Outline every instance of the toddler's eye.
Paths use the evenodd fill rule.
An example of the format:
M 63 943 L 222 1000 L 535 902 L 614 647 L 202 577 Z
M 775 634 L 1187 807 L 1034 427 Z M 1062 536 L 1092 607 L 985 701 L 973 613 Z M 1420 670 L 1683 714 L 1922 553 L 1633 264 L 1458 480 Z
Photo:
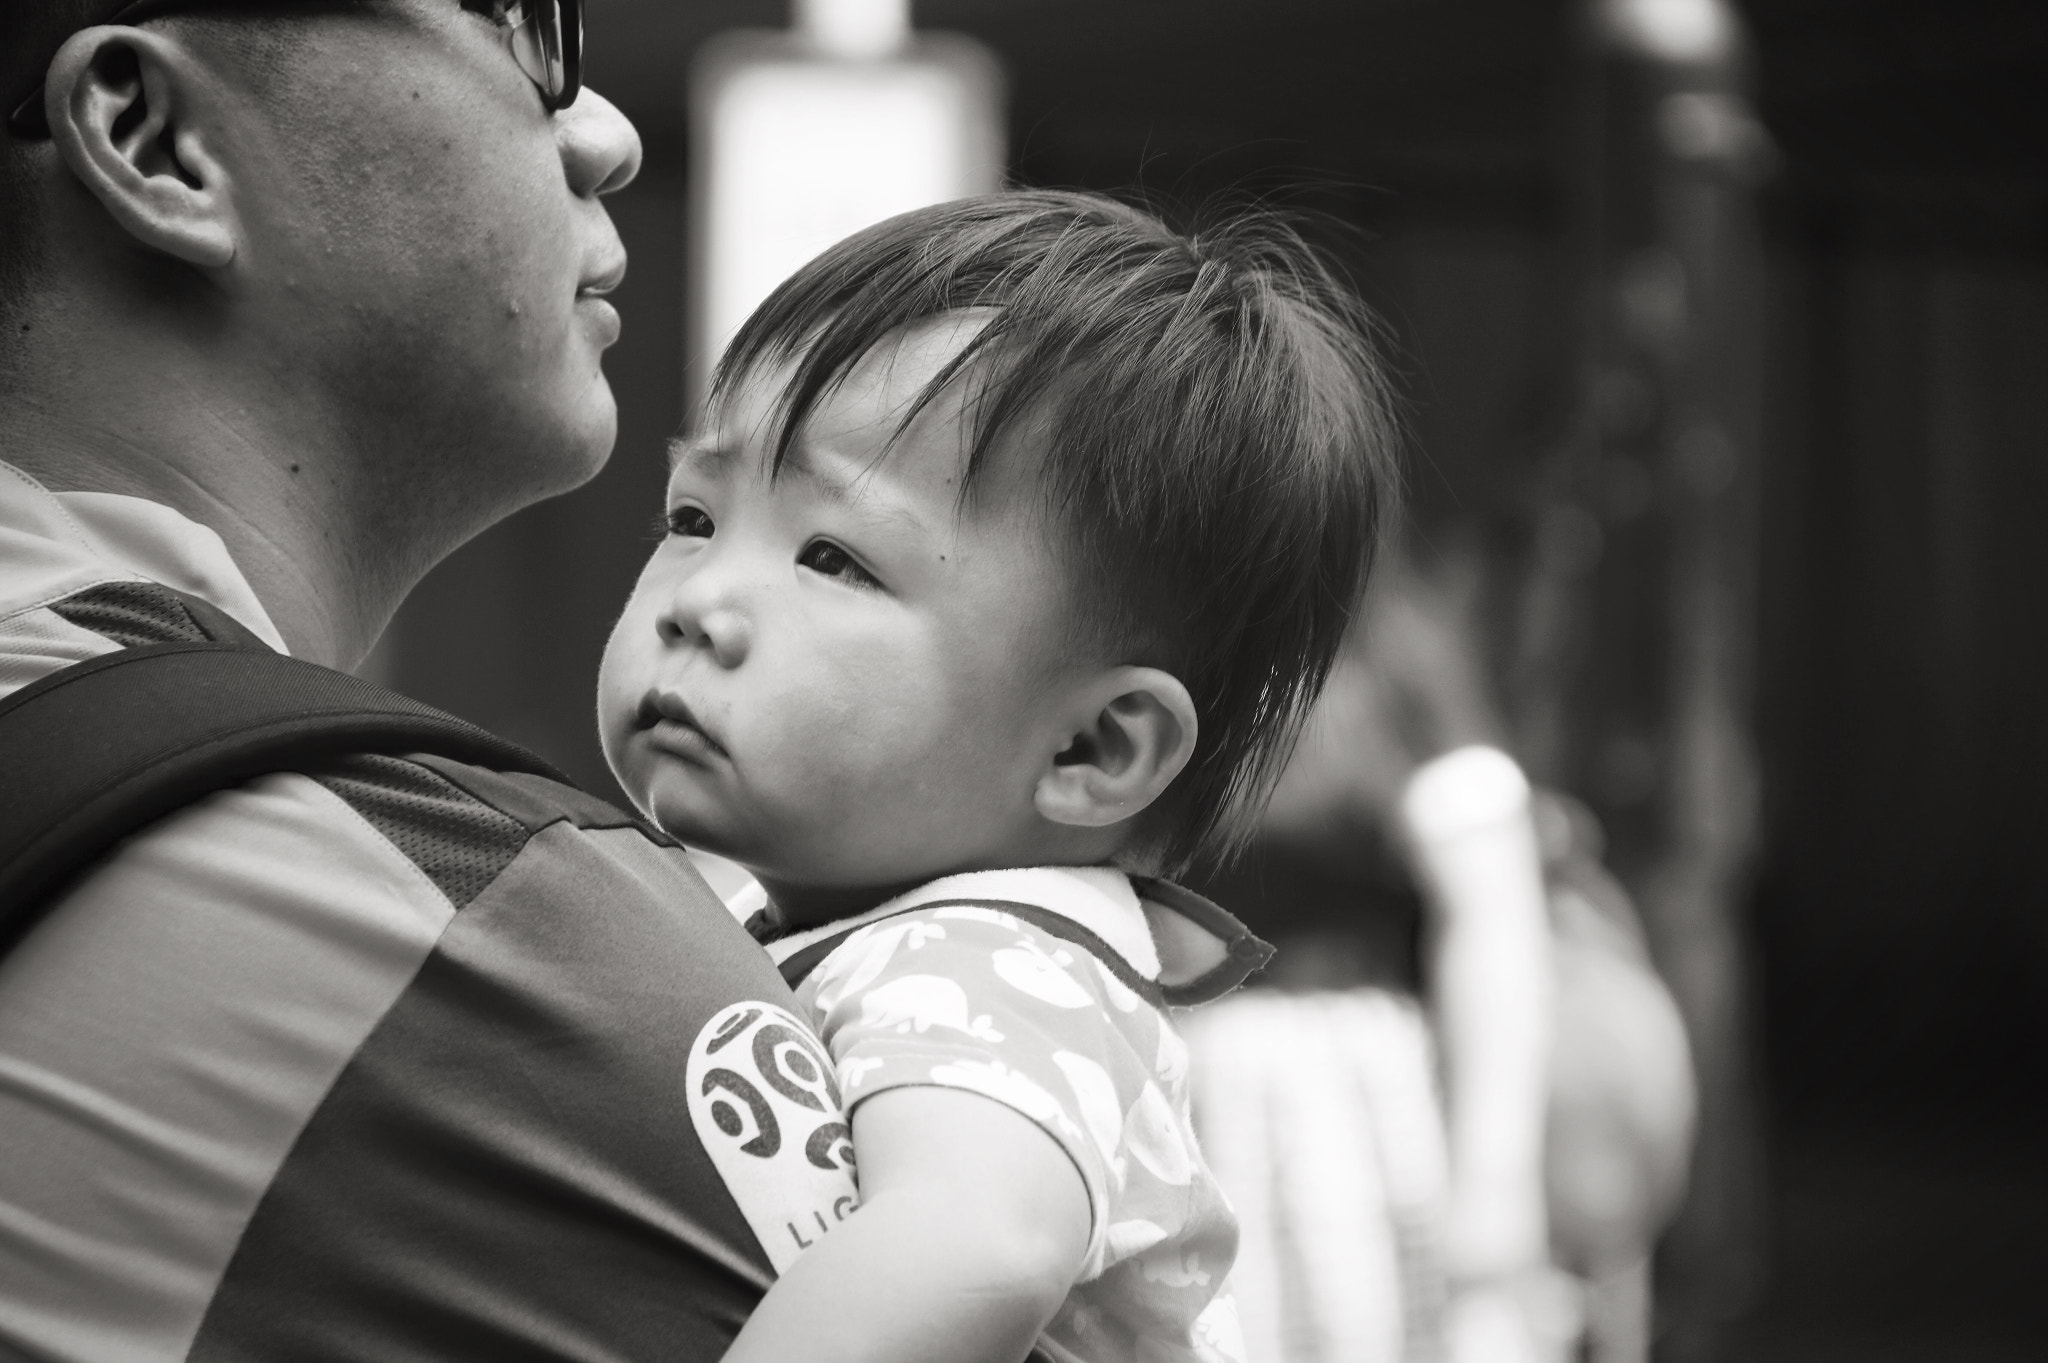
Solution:
M 815 540 L 805 547 L 798 559 L 798 565 L 825 576 L 838 579 L 849 585 L 865 588 L 879 588 L 882 584 L 839 546 L 827 540 Z
M 700 507 L 685 505 L 670 510 L 666 519 L 666 530 L 671 535 L 690 538 L 711 538 L 715 531 L 715 526 L 709 514 Z

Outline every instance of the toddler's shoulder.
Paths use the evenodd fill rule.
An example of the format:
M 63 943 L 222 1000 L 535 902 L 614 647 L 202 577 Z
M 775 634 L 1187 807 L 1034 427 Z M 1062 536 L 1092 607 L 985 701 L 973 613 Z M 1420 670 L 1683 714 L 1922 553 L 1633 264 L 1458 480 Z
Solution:
M 876 999 L 974 1001 L 977 1007 L 1005 1014 L 1041 1014 L 1040 1026 L 1052 1025 L 1061 1014 L 1076 1013 L 1071 1026 L 1086 1026 L 1098 1015 L 1138 1008 L 1146 982 L 1101 943 L 1077 943 L 1059 931 L 1064 922 L 1044 923 L 1031 906 L 943 902 L 918 906 L 863 926 L 847 935 L 812 971 L 799 991 L 822 1017 L 837 1014 L 858 1003 L 865 1014 L 876 1012 Z

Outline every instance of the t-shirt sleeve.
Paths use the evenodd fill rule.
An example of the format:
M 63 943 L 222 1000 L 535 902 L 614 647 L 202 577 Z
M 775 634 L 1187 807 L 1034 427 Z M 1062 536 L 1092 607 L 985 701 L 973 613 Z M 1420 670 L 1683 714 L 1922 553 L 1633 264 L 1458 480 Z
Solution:
M 811 974 L 800 992 L 835 1063 L 848 1110 L 886 1089 L 925 1084 L 967 1090 L 999 1101 L 1039 1125 L 1069 1154 L 1087 1187 L 1093 1222 L 1089 1260 L 1095 1261 L 1124 1172 L 1119 1147 L 1126 1112 L 1141 1096 L 1151 1075 L 1109 1015 L 1125 1000 L 1136 1002 L 1086 952 L 997 910 L 955 905 L 891 918 L 853 935 Z

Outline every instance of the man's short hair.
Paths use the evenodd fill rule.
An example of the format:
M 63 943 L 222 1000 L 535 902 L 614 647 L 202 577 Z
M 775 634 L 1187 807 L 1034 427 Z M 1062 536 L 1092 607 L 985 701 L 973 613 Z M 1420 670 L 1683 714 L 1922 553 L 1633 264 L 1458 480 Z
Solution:
M 0 0 L 0 106 L 0 119 L 6 116 L 40 84 L 47 66 L 65 40 L 73 33 L 109 19 L 123 8 L 128 0 Z
M 178 0 L 174 3 L 134 7 L 131 0 L 0 0 L 0 119 L 12 114 L 18 105 L 37 90 L 58 50 L 74 32 L 115 20 L 128 24 L 159 17 L 196 18 L 230 21 L 239 26 L 261 21 L 289 21 L 325 12 L 345 12 L 367 8 L 374 0 Z
M 1150 838 L 1167 873 L 1231 854 L 1249 834 L 1335 657 L 1397 502 L 1397 421 L 1370 314 L 1300 234 L 1270 214 L 1242 214 L 1196 234 L 1180 235 L 1150 213 L 1093 194 L 1017 190 L 948 203 L 895 217 L 833 246 L 786 281 L 742 327 L 715 371 L 708 404 L 715 412 L 761 366 L 795 359 L 776 411 L 775 467 L 779 468 L 810 411 L 887 335 L 927 318 L 985 308 L 990 320 L 917 398 L 902 425 L 956 380 L 968 382 L 971 431 L 963 501 L 1001 438 L 1027 421 L 1037 440 L 1048 512 L 1070 541 L 1079 638 L 1177 675 L 1193 696 L 1200 728 L 1195 754 L 1166 797 Z

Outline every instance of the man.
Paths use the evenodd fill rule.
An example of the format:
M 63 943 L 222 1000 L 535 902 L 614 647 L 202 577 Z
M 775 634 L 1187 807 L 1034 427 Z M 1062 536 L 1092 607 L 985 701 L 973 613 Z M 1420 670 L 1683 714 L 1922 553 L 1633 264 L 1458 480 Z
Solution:
M 772 1088 L 800 1103 L 825 1151 L 837 1099 L 801 1054 L 809 1040 L 771 1026 L 788 991 L 671 844 L 603 804 L 553 783 L 433 758 L 359 757 L 218 792 L 145 830 L 77 881 L 0 963 L 0 1356 L 45 1359 L 716 1358 L 771 1278 L 764 1240 L 783 1217 L 852 1201 L 844 1159 L 779 1164 Z M 577 85 L 581 6 L 572 0 L 339 0 L 121 6 L 118 0 L 0 2 L 0 500 L 0 696 L 72 663 L 128 645 L 205 638 L 264 645 L 339 668 L 360 660 L 411 586 L 444 554 L 500 517 L 593 475 L 614 442 L 614 402 L 600 369 L 625 256 L 598 198 L 633 179 L 640 146 L 618 110 Z M 749 1034 L 708 1072 L 701 1056 Z

